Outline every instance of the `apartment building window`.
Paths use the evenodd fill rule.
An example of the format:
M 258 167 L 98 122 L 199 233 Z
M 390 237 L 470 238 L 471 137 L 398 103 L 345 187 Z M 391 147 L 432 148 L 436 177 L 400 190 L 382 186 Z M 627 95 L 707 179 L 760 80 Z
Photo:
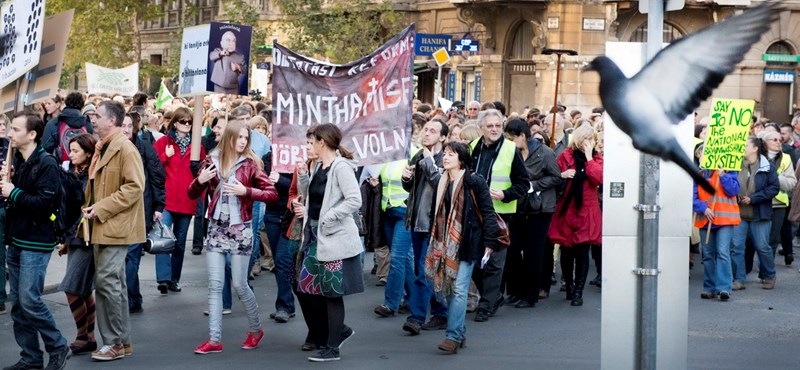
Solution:
M 663 43 L 671 43 L 679 38 L 683 37 L 683 33 L 674 26 L 670 24 L 665 22 L 664 26 L 663 35 Z M 631 42 L 635 42 L 646 43 L 648 34 L 648 24 L 649 23 L 645 22 L 637 28 L 633 33 L 630 40 Z
M 517 29 L 513 40 L 511 52 L 511 59 L 522 60 L 531 60 L 534 50 L 533 46 L 531 42 L 534 37 L 534 33 L 533 28 L 530 22 L 525 21 L 520 24 Z
M 774 43 L 770 45 L 766 51 L 766 54 L 772 54 L 793 55 L 792 48 L 786 43 L 782 41 Z M 796 65 L 796 63 L 790 62 L 777 62 L 767 61 L 767 67 L 784 67 L 793 69 Z

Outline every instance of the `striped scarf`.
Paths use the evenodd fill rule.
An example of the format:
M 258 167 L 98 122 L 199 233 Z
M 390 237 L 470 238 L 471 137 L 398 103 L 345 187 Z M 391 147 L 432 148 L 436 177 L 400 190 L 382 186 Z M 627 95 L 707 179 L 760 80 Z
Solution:
M 437 207 L 431 233 L 431 239 L 425 260 L 425 274 L 434 291 L 440 299 L 448 296 L 454 293 L 454 287 L 459 265 L 458 253 L 461 239 L 464 204 L 464 196 L 463 181 L 464 171 L 454 179 L 451 207 L 450 212 L 446 212 L 443 195 L 447 188 L 447 184 L 451 180 L 448 173 L 443 174 L 438 185 L 437 198 Z

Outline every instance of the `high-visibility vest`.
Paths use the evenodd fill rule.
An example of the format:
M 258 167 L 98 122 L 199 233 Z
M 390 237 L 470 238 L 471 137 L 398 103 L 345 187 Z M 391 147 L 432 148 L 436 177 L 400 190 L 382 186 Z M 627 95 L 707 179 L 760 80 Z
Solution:
M 408 164 L 408 158 L 384 164 L 380 173 L 382 184 L 382 197 L 381 204 L 383 212 L 390 207 L 404 207 L 409 194 L 402 186 L 402 177 L 403 171 Z M 410 158 L 422 149 L 412 146 L 410 153 Z
M 510 178 L 512 165 L 516 151 L 516 147 L 513 142 L 502 138 L 501 147 L 492 167 L 489 188 L 495 190 L 504 190 L 508 189 L 513 185 Z M 517 205 L 517 201 L 505 202 L 498 200 L 493 200 L 494 209 L 497 213 L 504 214 L 512 214 L 516 212 Z M 470 142 L 470 153 L 474 150 L 481 138 L 480 137 Z M 477 163 L 474 165 L 477 167 Z
M 723 226 L 731 225 L 732 226 L 739 225 L 741 221 L 739 207 L 735 196 L 728 197 L 724 192 L 720 186 L 717 186 L 717 196 L 716 203 L 712 211 L 716 214 L 712 225 Z M 698 186 L 698 198 L 708 203 L 708 207 L 711 208 L 713 201 L 713 196 L 702 188 Z M 695 227 L 702 228 L 706 226 L 708 221 L 705 215 L 695 213 Z M 715 171 L 710 179 L 710 183 L 717 185 L 720 183 L 719 174 Z
M 788 154 L 784 153 L 780 153 L 782 154 L 781 161 L 777 169 L 778 176 L 782 173 L 792 165 L 791 158 Z M 780 191 L 775 197 L 775 199 L 788 207 L 790 202 L 789 198 L 788 193 L 784 192 L 785 191 Z

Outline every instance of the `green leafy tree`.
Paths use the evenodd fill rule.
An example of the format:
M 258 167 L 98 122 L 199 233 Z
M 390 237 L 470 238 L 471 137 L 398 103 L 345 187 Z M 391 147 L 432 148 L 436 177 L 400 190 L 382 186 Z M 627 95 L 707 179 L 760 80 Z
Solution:
M 74 8 L 75 12 L 67 47 L 61 79 L 62 87 L 69 87 L 83 66 L 88 62 L 111 68 L 119 68 L 137 62 L 141 51 L 141 41 L 137 21 L 152 19 L 163 14 L 163 5 L 157 5 L 153 2 L 144 0 L 113 0 L 91 1 L 57 0 L 47 0 L 46 5 L 46 15 L 53 15 Z
M 276 0 L 289 20 L 284 29 L 289 38 L 285 42 L 288 47 L 302 54 L 324 58 L 334 63 L 347 63 L 367 55 L 403 29 L 408 24 L 402 13 L 395 11 L 390 1 L 360 0 L 339 1 L 323 0 Z

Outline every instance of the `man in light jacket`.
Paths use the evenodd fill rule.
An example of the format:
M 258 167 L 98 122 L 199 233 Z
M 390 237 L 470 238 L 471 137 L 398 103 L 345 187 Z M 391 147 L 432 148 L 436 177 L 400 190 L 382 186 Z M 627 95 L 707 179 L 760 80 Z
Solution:
M 91 354 L 96 361 L 107 361 L 121 359 L 132 353 L 125 266 L 125 259 L 129 246 L 146 241 L 143 193 L 145 184 L 143 166 L 138 150 L 132 142 L 126 138 L 121 129 L 124 116 L 124 107 L 115 101 L 105 101 L 98 104 L 95 130 L 99 136 L 98 150 L 89 168 L 89 183 L 86 194 L 87 203 L 84 208 L 84 218 L 90 221 L 88 242 L 93 246 L 96 268 L 95 278 L 96 292 L 97 322 L 104 346 Z

